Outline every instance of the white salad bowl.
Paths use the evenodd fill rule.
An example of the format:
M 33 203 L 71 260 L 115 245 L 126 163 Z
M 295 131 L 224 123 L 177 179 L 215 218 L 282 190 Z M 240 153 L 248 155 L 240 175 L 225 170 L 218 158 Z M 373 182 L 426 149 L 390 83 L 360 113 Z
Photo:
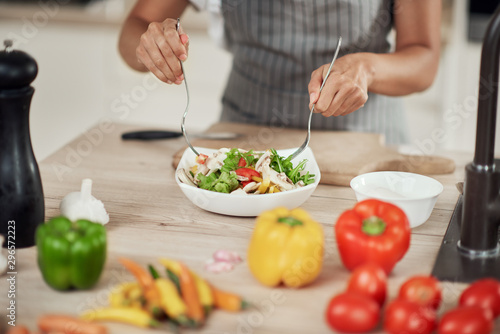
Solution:
M 372 198 L 391 203 L 401 208 L 407 215 L 411 228 L 417 227 L 426 222 L 430 216 L 439 195 L 443 190 L 443 185 L 438 181 L 430 177 L 414 173 L 385 171 L 386 172 L 375 172 L 363 174 L 356 177 L 351 180 L 350 185 L 354 191 L 358 201 Z
M 292 162 L 295 167 L 301 160 L 308 159 L 304 171 L 315 175 L 315 182 L 304 187 L 272 194 L 233 194 L 221 193 L 207 190 L 183 183 L 176 177 L 176 181 L 179 186 L 187 198 L 194 204 L 202 209 L 212 212 L 227 215 L 247 217 L 257 216 L 264 211 L 273 209 L 277 207 L 282 206 L 291 209 L 298 207 L 308 199 L 314 191 L 319 183 L 321 175 L 318 165 L 314 157 L 312 150 L 308 147 L 297 157 Z M 184 152 L 176 170 L 182 168 L 187 170 L 195 164 L 196 156 L 188 147 Z M 277 150 L 278 154 L 284 157 L 287 157 L 296 151 L 297 147 L 292 149 Z M 218 150 L 212 149 L 197 147 L 195 149 L 200 153 L 209 155 Z

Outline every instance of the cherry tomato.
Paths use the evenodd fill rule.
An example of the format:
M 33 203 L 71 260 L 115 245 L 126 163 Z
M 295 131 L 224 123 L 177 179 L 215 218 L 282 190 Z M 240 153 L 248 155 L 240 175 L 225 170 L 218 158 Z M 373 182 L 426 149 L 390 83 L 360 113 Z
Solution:
M 439 306 L 441 301 L 441 290 L 439 282 L 437 279 L 431 276 L 414 276 L 407 280 L 400 288 L 398 298 L 414 302 L 422 306 L 430 307 L 436 310 Z
M 384 304 L 387 292 L 387 277 L 385 271 L 378 265 L 374 263 L 366 263 L 356 268 L 352 273 L 348 282 L 347 289 L 348 292 L 354 292 L 363 294 L 373 299 L 381 306 Z
M 351 292 L 344 292 L 332 298 L 326 310 L 326 321 L 333 330 L 348 333 L 362 333 L 370 331 L 376 327 L 380 317 L 380 309 L 376 301 L 364 295 Z
M 479 306 L 460 306 L 449 311 L 443 315 L 439 324 L 438 329 L 438 334 L 486 334 L 491 333 L 493 326 L 493 320 L 491 311 L 486 310 Z
M 207 158 L 208 158 L 208 156 L 204 154 L 199 154 L 196 158 L 196 162 L 199 164 L 203 164 L 205 163 Z
M 238 163 L 238 166 L 241 167 L 245 167 L 247 163 L 245 159 L 242 157 L 241 157 Z
M 463 306 L 467 306 L 476 305 L 491 310 L 495 319 L 500 313 L 500 281 L 490 278 L 486 278 L 477 281 L 473 283 L 466 289 L 462 293 L 459 300 L 459 305 Z
M 393 301 L 386 307 L 384 315 L 384 330 L 389 333 L 394 334 L 429 334 L 436 328 L 436 311 L 428 307 L 424 307 L 414 302 L 401 299 L 397 299 Z

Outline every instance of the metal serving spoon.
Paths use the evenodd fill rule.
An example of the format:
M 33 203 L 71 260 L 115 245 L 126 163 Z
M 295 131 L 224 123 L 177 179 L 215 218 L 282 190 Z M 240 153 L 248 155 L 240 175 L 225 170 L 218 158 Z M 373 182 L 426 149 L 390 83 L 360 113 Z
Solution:
M 311 122 L 313 113 L 315 108 L 315 104 L 314 103 L 311 109 L 308 121 L 308 129 L 306 138 L 302 145 L 291 155 L 291 160 L 298 156 L 299 154 L 303 152 L 308 145 L 310 140 L 311 129 Z M 335 53 L 327 73 L 321 85 L 319 93 L 321 93 L 323 87 L 327 80 L 329 76 L 334 63 L 338 55 L 340 49 L 342 38 L 343 37 L 339 36 Z
M 182 61 L 180 61 L 182 72 L 184 76 L 184 82 L 186 90 L 187 102 L 187 103 L 182 119 L 181 126 L 181 130 L 188 145 L 193 152 L 198 156 L 199 154 L 191 144 L 188 138 L 185 127 L 185 121 L 188 111 L 190 99 L 189 94 L 188 86 L 184 69 Z M 179 32 L 180 26 L 180 18 L 178 18 L 177 21 L 176 28 L 177 32 Z

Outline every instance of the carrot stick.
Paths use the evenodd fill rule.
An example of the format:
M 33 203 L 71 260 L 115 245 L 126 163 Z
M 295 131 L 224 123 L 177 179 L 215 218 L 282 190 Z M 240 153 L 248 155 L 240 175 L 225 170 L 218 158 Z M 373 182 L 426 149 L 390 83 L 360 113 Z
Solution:
M 199 298 L 196 284 L 195 280 L 192 275 L 188 268 L 183 264 L 179 262 L 180 268 L 179 278 L 182 296 L 187 307 L 187 313 L 188 317 L 194 320 L 197 324 L 201 324 L 204 320 L 204 310 Z
M 214 303 L 216 308 L 222 309 L 227 311 L 236 312 L 249 307 L 249 304 L 239 296 L 235 294 L 217 289 L 213 286 L 211 286 L 214 298 Z
M 58 332 L 66 334 L 107 334 L 108 332 L 107 328 L 101 325 L 90 323 L 70 316 L 58 315 L 44 315 L 38 319 L 38 326 L 41 331 L 47 333 L 54 332 Z
M 133 261 L 129 259 L 125 258 L 120 258 L 119 260 L 122 265 L 130 272 L 132 273 L 137 280 L 141 286 L 141 287 L 145 289 L 149 289 L 150 287 L 154 286 L 154 280 L 152 276 L 144 269 L 139 265 Z
M 160 301 L 160 296 L 154 281 L 155 281 L 153 277 L 143 268 L 132 260 L 125 258 L 120 258 L 119 260 L 126 269 L 132 273 L 137 280 L 143 291 L 144 297 L 148 304 L 148 308 L 155 316 L 161 314 Z
M 30 334 L 29 330 L 25 326 L 21 326 L 17 325 L 16 326 L 11 328 L 7 333 L 8 334 Z

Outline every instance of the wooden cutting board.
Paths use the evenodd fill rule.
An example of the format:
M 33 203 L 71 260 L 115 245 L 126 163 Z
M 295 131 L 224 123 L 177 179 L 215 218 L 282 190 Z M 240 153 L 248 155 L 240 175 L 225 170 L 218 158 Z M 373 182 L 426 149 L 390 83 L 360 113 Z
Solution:
M 320 183 L 335 185 L 348 186 L 352 178 L 360 174 L 377 171 L 404 171 L 427 175 L 452 173 L 456 167 L 453 160 L 443 157 L 424 155 L 406 155 L 384 146 L 384 138 L 381 134 L 340 131 L 312 131 L 309 145 L 313 152 L 322 174 Z M 219 149 L 223 147 L 262 150 L 270 148 L 281 149 L 299 147 L 306 138 L 306 130 L 275 128 L 233 123 L 217 123 L 208 129 L 207 132 L 235 132 L 245 135 L 237 139 L 231 140 L 219 140 L 197 139 L 191 140 L 192 145 L 202 147 Z M 185 149 L 184 148 L 174 154 L 173 165 L 175 169 Z

